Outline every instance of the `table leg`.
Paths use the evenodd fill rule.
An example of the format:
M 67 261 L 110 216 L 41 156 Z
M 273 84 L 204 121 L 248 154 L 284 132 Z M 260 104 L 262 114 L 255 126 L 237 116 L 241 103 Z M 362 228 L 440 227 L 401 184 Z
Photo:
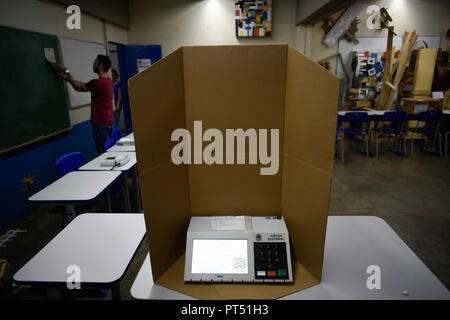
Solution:
M 112 211 L 111 200 L 111 196 L 109 192 L 108 193 L 106 198 L 107 202 L 107 208 L 109 213 L 113 212 Z
M 142 210 L 141 198 L 140 193 L 140 188 L 138 180 L 138 174 L 137 166 L 135 166 L 133 174 L 133 182 L 135 191 L 134 194 L 134 198 L 135 204 L 136 202 L 138 212 L 141 212 Z
M 121 296 L 120 283 L 118 283 L 112 287 L 111 290 L 112 296 L 112 300 L 120 300 L 121 298 Z
M 46 287 L 46 291 L 47 297 L 49 300 L 62 300 L 62 295 L 60 289 L 56 287 Z
M 66 225 L 68 224 L 75 218 L 76 214 L 74 205 L 66 205 Z
M 124 188 L 124 197 L 126 209 L 126 212 L 131 212 L 130 207 L 130 203 L 129 190 L 128 185 L 127 176 L 126 172 L 123 172 L 122 175 L 122 180 Z

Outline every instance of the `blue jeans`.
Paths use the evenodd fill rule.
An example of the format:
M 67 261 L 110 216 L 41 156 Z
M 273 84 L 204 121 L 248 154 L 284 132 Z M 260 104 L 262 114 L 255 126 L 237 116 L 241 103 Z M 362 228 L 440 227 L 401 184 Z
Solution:
M 112 127 L 111 125 L 100 125 L 92 124 L 92 131 L 97 151 L 99 155 L 105 152 L 105 144 L 107 140 L 111 137 Z

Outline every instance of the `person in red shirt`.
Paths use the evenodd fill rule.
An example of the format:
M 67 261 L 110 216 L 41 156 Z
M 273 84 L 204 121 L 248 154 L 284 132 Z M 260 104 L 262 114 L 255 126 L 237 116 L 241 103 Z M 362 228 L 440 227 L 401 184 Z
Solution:
M 75 80 L 68 69 L 63 64 L 56 64 L 57 74 L 70 83 L 76 91 L 85 92 L 91 91 L 91 119 L 93 136 L 98 153 L 101 154 L 105 152 L 105 142 L 111 137 L 112 127 L 115 120 L 113 112 L 113 97 L 114 83 L 107 73 L 111 66 L 111 62 L 110 58 L 104 55 L 98 55 L 93 64 L 93 71 L 98 74 L 99 79 L 93 79 L 88 82 L 87 83 Z

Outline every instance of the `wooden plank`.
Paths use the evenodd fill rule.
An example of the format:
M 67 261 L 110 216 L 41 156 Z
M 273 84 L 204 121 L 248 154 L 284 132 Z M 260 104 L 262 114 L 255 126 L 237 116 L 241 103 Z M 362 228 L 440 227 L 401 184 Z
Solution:
M 389 86 L 391 89 L 396 90 L 397 90 L 397 87 L 396 87 L 388 81 L 383 82 L 385 83 L 385 85 Z
M 407 63 L 416 43 L 418 36 L 414 30 L 411 34 L 407 34 L 401 51 L 398 58 L 397 71 L 396 69 L 395 77 L 393 82 L 393 86 L 398 88 L 404 72 L 406 68 Z M 395 96 L 395 90 L 390 90 L 389 97 L 386 103 L 386 108 L 391 109 Z
M 385 81 L 391 81 L 390 74 L 391 76 L 392 63 L 394 54 L 393 53 L 393 33 L 389 30 L 388 35 L 387 44 L 385 65 L 384 70 L 382 82 L 383 84 L 387 82 Z M 388 89 L 383 85 L 383 86 L 380 93 L 377 105 L 377 109 L 383 109 L 385 108 L 386 98 L 387 100 Z
M 417 51 L 417 56 L 416 63 L 414 73 L 414 78 L 412 96 L 425 95 L 431 96 L 432 86 L 435 68 L 438 49 L 421 49 Z

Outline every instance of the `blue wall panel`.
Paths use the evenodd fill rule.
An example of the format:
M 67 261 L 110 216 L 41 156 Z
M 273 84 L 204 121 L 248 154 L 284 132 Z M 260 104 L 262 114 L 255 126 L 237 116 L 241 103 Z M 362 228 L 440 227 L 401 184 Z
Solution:
M 90 121 L 86 121 L 74 126 L 70 132 L 58 138 L 53 139 L 44 144 L 37 146 L 5 159 L 0 162 L 0 171 L 2 175 L 0 187 L 0 229 L 4 228 L 9 224 L 27 212 L 30 207 L 27 198 L 45 187 L 57 179 L 57 174 L 53 163 L 61 156 L 69 152 L 80 151 L 83 155 L 86 162 L 97 156 L 95 145 L 92 136 L 91 125 Z M 35 187 L 31 193 L 27 192 L 20 192 L 24 187 L 22 181 L 25 176 L 32 176 L 37 175 L 35 179 Z

